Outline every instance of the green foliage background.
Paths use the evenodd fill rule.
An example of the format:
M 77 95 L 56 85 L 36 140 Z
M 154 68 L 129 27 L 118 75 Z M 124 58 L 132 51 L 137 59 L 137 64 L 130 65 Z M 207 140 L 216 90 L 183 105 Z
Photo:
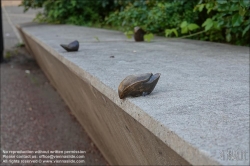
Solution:
M 37 21 L 42 22 L 65 24 L 85 25 L 92 26 L 94 25 L 107 26 L 125 31 L 129 35 L 135 26 L 140 26 L 148 33 L 153 33 L 159 35 L 164 35 L 167 37 L 177 37 L 219 42 L 249 46 L 250 36 L 250 1 L 248 0 L 163 0 L 23 0 L 22 5 L 26 11 L 30 8 L 44 8 L 43 13 L 39 13 L 36 18 Z

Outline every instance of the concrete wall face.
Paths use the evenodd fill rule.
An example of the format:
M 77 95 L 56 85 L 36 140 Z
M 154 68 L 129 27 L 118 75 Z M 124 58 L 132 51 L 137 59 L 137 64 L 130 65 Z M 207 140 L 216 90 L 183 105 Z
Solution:
M 51 82 L 61 95 L 78 120 L 89 134 L 110 164 L 118 165 L 189 165 L 189 163 L 182 158 L 175 152 L 138 122 L 96 89 L 92 86 L 90 82 L 79 77 L 72 71 L 55 57 L 54 57 L 44 48 L 38 44 L 30 37 L 26 34 L 25 42 L 28 45 L 40 66 L 43 70 Z

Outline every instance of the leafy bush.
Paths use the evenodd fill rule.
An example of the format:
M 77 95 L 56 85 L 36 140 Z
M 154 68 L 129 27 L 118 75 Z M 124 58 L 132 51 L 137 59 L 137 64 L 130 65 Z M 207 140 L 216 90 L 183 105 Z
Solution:
M 206 20 L 202 25 L 205 29 L 205 31 L 216 32 L 221 36 L 222 41 L 225 41 L 234 44 L 242 45 L 246 44 L 245 45 L 249 44 L 250 34 L 249 35 L 250 21 L 250 10 L 249 12 L 250 6 L 250 1 L 246 0 L 232 0 L 228 1 L 224 0 L 212 0 L 208 1 L 202 1 L 197 5 L 195 9 L 200 8 L 204 6 L 208 14 L 208 18 Z M 217 41 L 215 36 L 214 36 L 212 32 L 209 37 L 210 42 L 211 41 Z
M 132 34 L 131 30 L 136 26 L 142 27 L 148 34 L 147 39 L 152 38 L 152 33 L 169 37 L 178 37 L 229 43 L 240 45 L 249 45 L 250 35 L 250 16 L 250 0 L 244 0 L 176 0 L 23 0 L 22 5 L 26 11 L 30 8 L 39 8 L 43 7 L 44 12 L 37 15 L 37 20 L 42 22 L 83 25 L 91 25 L 95 24 L 104 25 L 110 25 L 126 32 L 128 36 Z
M 195 39 L 206 40 L 210 41 L 223 42 L 227 42 L 232 44 L 243 45 L 249 45 L 250 36 L 249 32 L 250 26 L 250 17 L 249 19 L 250 13 L 249 9 L 250 7 L 250 1 L 246 0 L 200 0 L 200 2 L 194 7 L 194 11 L 200 11 L 199 18 L 205 17 L 207 19 L 202 22 L 195 22 L 198 24 L 192 24 L 194 29 L 193 30 L 200 30 L 204 28 L 202 31 L 186 36 L 187 37 L 191 37 Z M 181 31 L 180 35 L 184 34 L 188 32 L 191 33 L 192 29 L 188 29 L 184 30 L 182 25 L 186 23 L 190 25 L 187 21 L 184 21 L 179 27 L 171 29 L 166 29 L 166 36 L 168 36 L 175 33 L 175 36 L 178 30 L 182 30 Z
M 99 23 L 103 22 L 105 16 L 109 14 L 109 12 L 115 9 L 115 5 L 113 0 L 100 0 L 96 1 L 86 0 L 23 0 L 21 6 L 24 6 L 24 11 L 26 11 L 30 8 L 39 8 L 43 7 L 44 11 L 43 12 L 38 14 L 36 20 L 43 22 L 53 23 L 66 24 L 84 25 L 99 22 Z
M 127 31 L 132 29 L 136 26 L 140 26 L 148 32 L 155 33 L 163 33 L 166 28 L 173 28 L 179 25 L 183 19 L 193 21 L 197 19 L 198 13 L 192 11 L 195 4 L 197 4 L 197 1 L 190 1 L 186 0 L 178 1 L 153 1 L 148 1 L 142 0 L 144 1 L 136 1 L 128 3 L 125 9 L 120 11 L 115 11 L 106 19 L 106 23 L 115 26 L 120 26 L 123 30 Z

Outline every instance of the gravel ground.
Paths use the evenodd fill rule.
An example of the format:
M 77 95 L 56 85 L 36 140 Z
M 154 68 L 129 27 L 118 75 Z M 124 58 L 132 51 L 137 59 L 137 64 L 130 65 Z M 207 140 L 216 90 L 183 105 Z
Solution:
M 28 55 L 23 48 L 16 48 L 6 54 L 11 57 L 8 63 L 1 64 L 1 150 L 9 151 L 26 150 L 34 151 L 41 150 L 45 151 L 50 150 L 52 151 L 57 150 L 63 151 L 74 150 L 79 150 L 86 151 L 85 158 L 85 164 L 78 164 L 81 165 L 108 165 L 107 161 L 106 161 L 81 126 L 72 114 L 70 110 L 56 91 L 51 85 L 39 67 L 33 59 L 25 55 Z M 47 164 L 51 166 L 56 164 Z

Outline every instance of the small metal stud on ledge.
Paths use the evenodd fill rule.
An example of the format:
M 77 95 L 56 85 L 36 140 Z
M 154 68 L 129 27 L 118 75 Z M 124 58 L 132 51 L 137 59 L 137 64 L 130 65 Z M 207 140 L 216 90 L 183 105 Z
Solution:
M 118 92 L 120 99 L 122 99 L 128 96 L 132 96 L 135 97 L 148 95 L 152 92 L 156 85 L 160 77 L 160 73 L 157 73 L 153 75 L 152 73 L 147 73 L 143 74 L 135 75 L 130 75 L 125 78 L 120 84 L 118 88 Z
M 59 45 L 65 49 L 65 50 L 69 52 L 78 51 L 79 47 L 79 42 L 76 40 L 72 42 L 67 45 L 65 44 L 61 44 Z
M 146 33 L 143 29 L 139 27 L 135 27 L 134 30 L 134 40 L 137 42 L 144 41 L 144 36 Z

